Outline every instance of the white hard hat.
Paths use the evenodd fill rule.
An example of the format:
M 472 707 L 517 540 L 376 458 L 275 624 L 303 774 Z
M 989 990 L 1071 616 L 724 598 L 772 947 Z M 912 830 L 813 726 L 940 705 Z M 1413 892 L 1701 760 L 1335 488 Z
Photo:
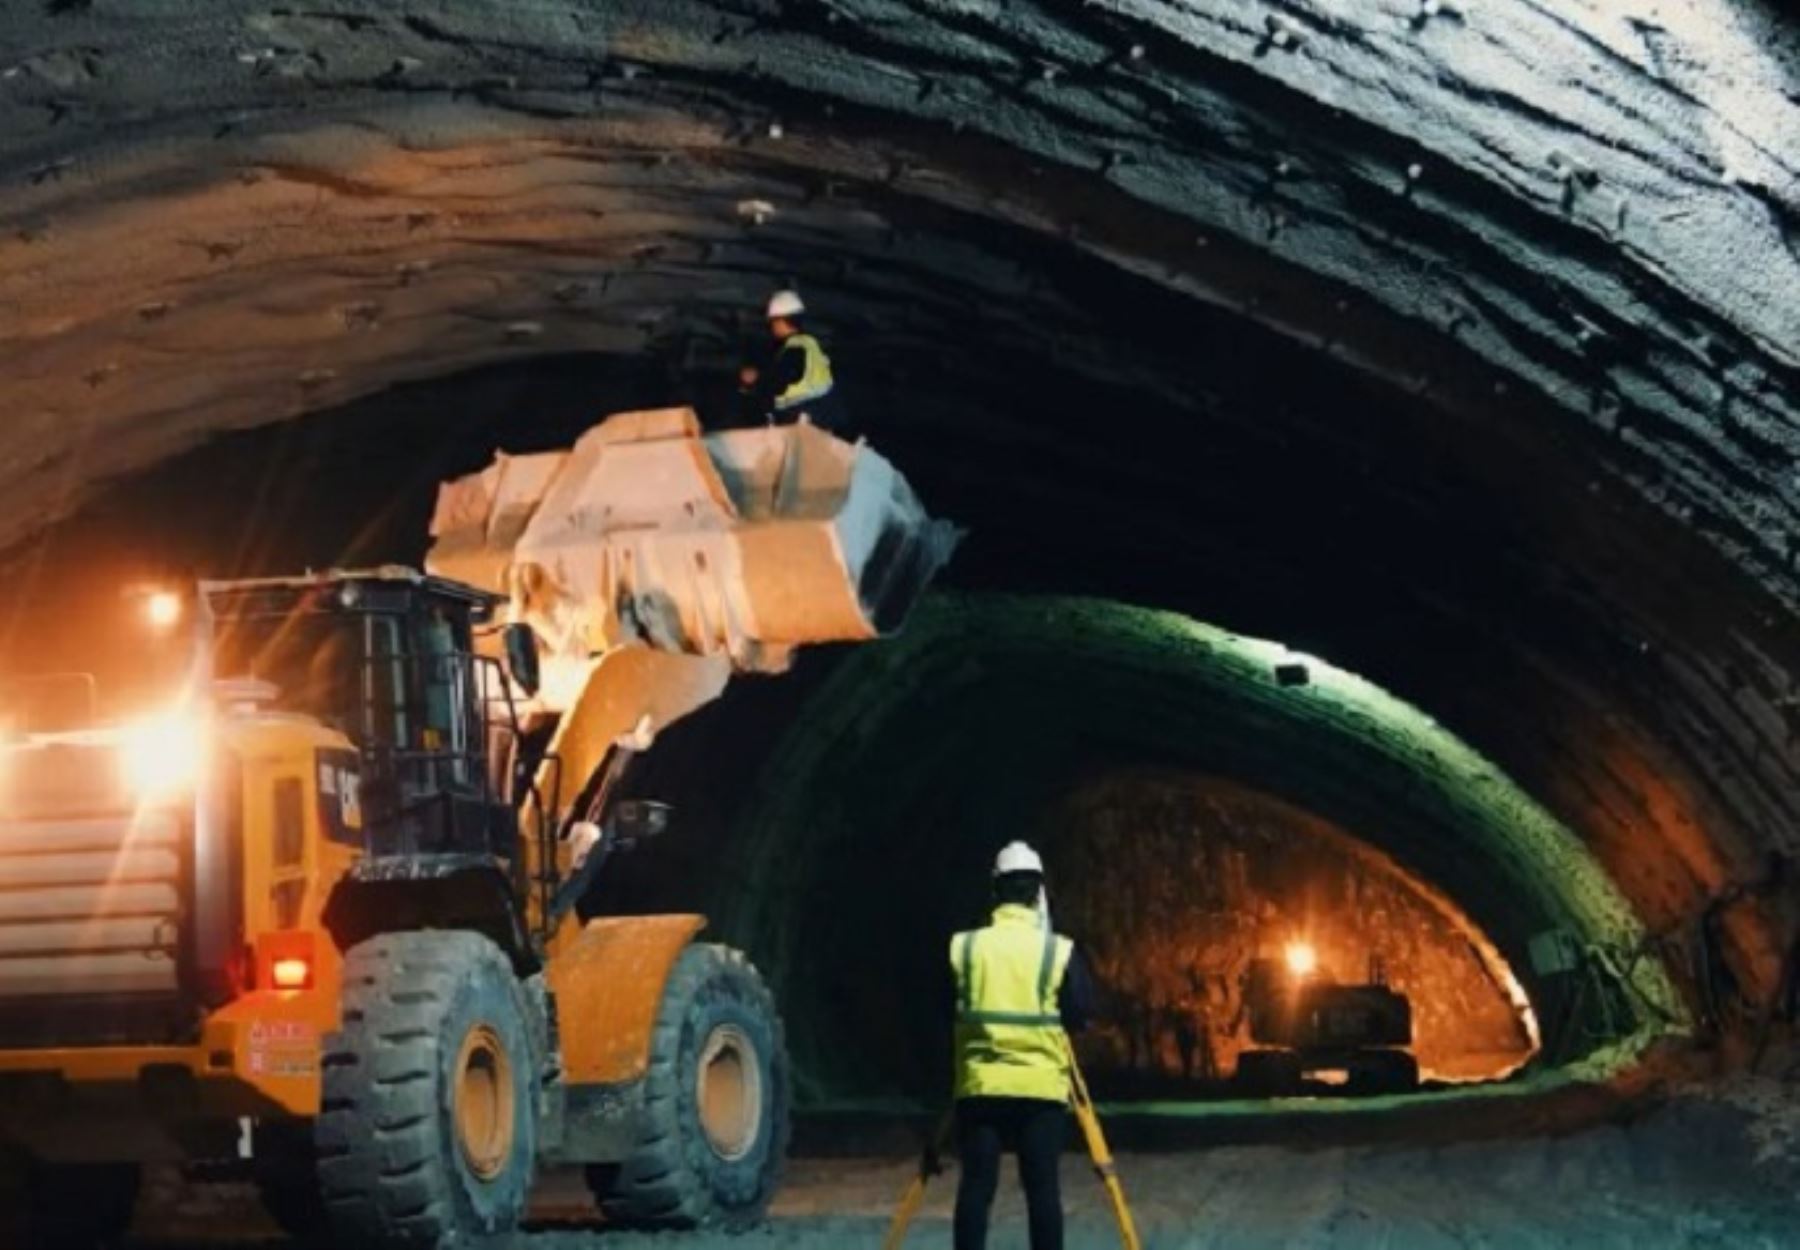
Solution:
M 803 315 L 806 309 L 798 293 L 788 288 L 776 292 L 769 300 L 767 308 L 767 317 L 772 320 L 778 318 L 790 318 Z
M 1026 872 L 1043 875 L 1043 863 L 1038 853 L 1024 841 L 1014 841 L 1003 847 L 997 856 L 993 870 L 995 876 Z

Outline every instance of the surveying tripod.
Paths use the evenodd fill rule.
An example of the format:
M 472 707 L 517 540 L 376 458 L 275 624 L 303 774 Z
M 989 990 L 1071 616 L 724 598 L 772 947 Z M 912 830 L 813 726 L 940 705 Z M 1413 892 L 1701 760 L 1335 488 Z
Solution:
M 1141 1250 L 1141 1244 L 1114 1161 L 1083 1075 L 1066 1037 L 1064 1041 L 1065 1056 L 1071 1079 L 1071 1106 L 1080 1125 L 1096 1175 L 1105 1189 L 1118 1229 L 1122 1250 Z M 954 1107 L 942 1116 L 921 1158 L 919 1168 L 902 1197 L 883 1244 L 883 1250 L 901 1250 L 909 1227 L 922 1204 L 929 1180 L 941 1170 L 939 1158 L 948 1145 L 954 1122 Z

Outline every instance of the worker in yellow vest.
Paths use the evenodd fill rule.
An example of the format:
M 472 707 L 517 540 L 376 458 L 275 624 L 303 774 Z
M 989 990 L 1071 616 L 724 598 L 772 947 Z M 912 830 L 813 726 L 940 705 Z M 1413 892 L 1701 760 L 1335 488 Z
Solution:
M 752 419 L 780 425 L 802 419 L 839 434 L 847 433 L 844 411 L 836 389 L 831 362 L 821 342 L 805 328 L 806 307 L 797 292 L 783 289 L 770 298 L 766 312 L 775 350 L 765 366 L 747 365 L 740 370 L 740 397 Z
M 949 953 L 955 997 L 954 1051 L 957 1144 L 961 1167 L 954 1222 L 954 1250 L 983 1250 L 1003 1152 L 1016 1153 L 1027 1203 L 1031 1250 L 1062 1250 L 1063 1236 L 1058 1167 L 1065 1136 L 1071 1077 L 1067 1067 L 1065 1032 L 1083 1028 L 1092 1012 L 1092 983 L 1071 941 L 1050 928 L 1042 860 L 1028 844 L 1013 841 L 999 852 L 993 874 L 994 908 L 989 926 L 953 936 Z

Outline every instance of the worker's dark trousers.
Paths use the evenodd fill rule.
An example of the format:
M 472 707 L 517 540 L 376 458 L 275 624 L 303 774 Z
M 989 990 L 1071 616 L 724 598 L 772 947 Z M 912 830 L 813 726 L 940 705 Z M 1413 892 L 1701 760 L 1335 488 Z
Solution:
M 973 1097 L 957 1102 L 957 1137 L 961 1174 L 955 1210 L 954 1250 L 985 1250 L 990 1209 L 997 1190 L 1002 1152 L 1016 1153 L 1028 1211 L 1031 1250 L 1062 1250 L 1063 1226 L 1058 1169 L 1065 1133 L 1066 1109 L 1062 1103 L 1036 1099 Z

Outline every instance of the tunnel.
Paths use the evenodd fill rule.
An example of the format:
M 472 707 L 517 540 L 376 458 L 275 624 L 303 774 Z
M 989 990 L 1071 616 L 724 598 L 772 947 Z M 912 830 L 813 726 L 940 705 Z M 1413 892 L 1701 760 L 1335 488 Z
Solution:
M 1127 1050 L 1132 1019 L 1181 1005 L 1157 966 L 1171 958 L 1198 975 L 1227 1036 L 1238 976 L 1219 934 L 1179 932 L 1210 888 L 1227 916 L 1253 915 L 1252 890 L 1229 886 L 1229 861 L 1172 851 L 1167 826 L 1138 805 L 1172 789 L 1219 793 L 1198 779 L 1227 776 L 1241 788 L 1222 797 L 1242 814 L 1284 796 L 1282 822 L 1313 821 L 1263 853 L 1268 864 L 1320 862 L 1333 840 L 1380 856 L 1410 881 L 1437 883 L 1437 900 L 1402 919 L 1364 897 L 1355 919 L 1331 901 L 1243 940 L 1246 951 L 1340 924 L 1344 980 L 1361 980 L 1356 962 L 1379 949 L 1380 932 L 1428 934 L 1478 955 L 1461 980 L 1484 982 L 1512 1061 L 1497 1076 L 1524 1064 L 1539 1010 L 1552 1022 L 1545 1060 L 1607 1066 L 1659 1034 L 1686 1029 L 1687 1013 L 1655 960 L 1627 968 L 1644 937 L 1627 903 L 1573 834 L 1430 718 L 1340 669 L 1180 617 L 1098 600 L 986 596 L 931 601 L 894 645 L 855 657 L 830 674 L 756 772 L 753 788 L 728 800 L 711 876 L 721 884 L 708 908 L 760 960 L 790 1002 L 791 1045 L 821 1101 L 899 1091 L 928 1096 L 946 1059 L 919 1004 L 943 997 L 944 936 L 981 912 L 995 834 L 1028 833 L 1050 855 L 1053 915 L 1076 917 L 1117 1000 L 1105 1015 Z M 693 793 L 692 779 L 769 712 L 728 702 L 681 733 L 645 778 L 646 792 Z M 1531 945 L 1558 942 L 1615 953 L 1619 977 L 1592 986 Z M 1123 1095 L 1163 1065 L 1093 1056 L 1096 1086 Z M 1219 844 L 1234 821 L 1216 809 L 1190 818 L 1200 844 Z M 1454 998 L 1454 991 L 1421 992 L 1435 967 L 1427 958 L 1400 978 L 1421 1002 Z M 1274 671 L 1301 662 L 1309 672 L 1305 688 L 1278 684 Z M 691 880 L 700 865 L 685 855 L 663 873 Z M 1265 890 L 1290 899 L 1306 891 L 1291 881 Z M 1083 838 L 1082 823 L 1111 824 Z
M 1472 944 L 1456 958 L 1517 1031 L 1516 1083 L 1564 1071 L 1604 1080 L 1670 1051 L 1738 1071 L 1794 1016 L 1800 799 L 1800 473 L 1800 48 L 1791 19 L 1761 0 L 1605 4 L 1160 0 L 655 0 L 641 4 L 33 2 L 0 18 L 0 532 L 10 592 L 0 647 L 9 661 L 134 676 L 129 655 L 91 655 L 83 625 L 115 610 L 120 580 L 420 560 L 435 483 L 509 452 L 558 447 L 608 412 L 686 404 L 721 429 L 770 290 L 797 287 L 832 351 L 855 430 L 901 467 L 930 508 L 969 531 L 939 588 L 891 641 L 806 654 L 785 678 L 748 680 L 663 739 L 631 784 L 677 805 L 679 831 L 608 877 L 596 908 L 698 907 L 763 965 L 786 1011 L 803 1101 L 920 1105 L 941 1071 L 931 1014 L 947 934 L 980 919 L 988 860 L 1011 837 L 1040 838 L 1075 881 L 1061 907 L 1105 929 L 1103 885 L 1152 880 L 1187 807 L 1316 847 Z M 1119 1020 L 1156 1006 L 1123 987 Z M 1121 832 L 1094 805 L 1149 822 Z

